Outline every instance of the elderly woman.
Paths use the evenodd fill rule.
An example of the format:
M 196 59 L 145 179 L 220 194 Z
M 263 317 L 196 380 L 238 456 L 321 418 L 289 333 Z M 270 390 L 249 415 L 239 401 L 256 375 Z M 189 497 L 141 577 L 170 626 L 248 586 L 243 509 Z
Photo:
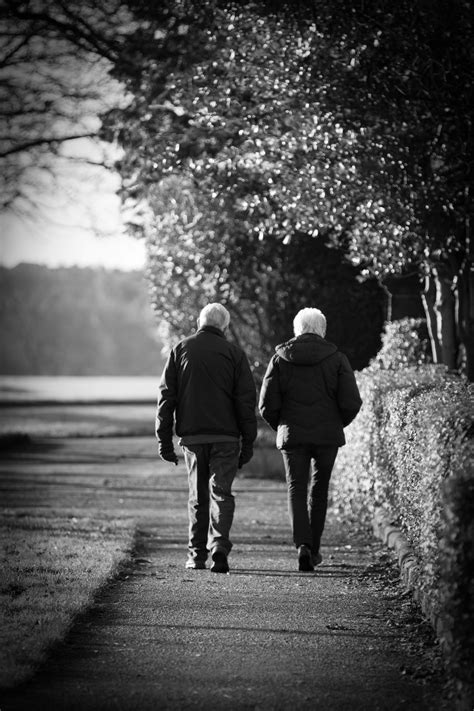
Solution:
M 327 318 L 317 308 L 303 308 L 294 319 L 294 338 L 278 346 L 268 366 L 261 389 L 259 407 L 261 415 L 277 433 L 276 446 L 282 451 L 288 487 L 288 507 L 294 543 L 297 549 L 299 570 L 312 571 L 322 560 L 320 545 L 326 517 L 329 481 L 339 447 L 345 444 L 344 428 L 356 417 L 362 403 L 353 371 L 346 356 L 333 344 L 325 340 Z

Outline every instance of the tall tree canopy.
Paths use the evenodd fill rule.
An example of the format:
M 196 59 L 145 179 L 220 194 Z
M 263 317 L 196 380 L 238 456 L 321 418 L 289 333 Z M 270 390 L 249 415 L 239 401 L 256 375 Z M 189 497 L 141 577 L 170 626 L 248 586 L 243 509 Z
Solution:
M 387 0 L 350 0 L 238 2 L 183 0 L 152 3 L 147 0 L 129 0 L 108 16 L 110 25 L 83 0 L 87 14 L 64 17 L 64 4 L 56 0 L 49 4 L 47 26 L 71 40 L 71 32 L 57 22 L 81 29 L 73 42 L 96 44 L 97 55 L 107 55 L 112 74 L 128 91 L 129 104 L 111 110 L 105 117 L 102 137 L 119 142 L 125 153 L 118 167 L 123 177 L 123 199 L 129 210 L 131 229 L 147 238 L 153 298 L 159 315 L 166 318 L 176 336 L 186 330 L 186 315 L 209 298 L 220 298 L 235 310 L 237 331 L 245 329 L 246 339 L 269 340 L 276 333 L 275 304 L 284 304 L 291 290 L 305 292 L 300 272 L 288 277 L 284 272 L 307 237 L 347 249 L 354 263 L 379 279 L 414 268 L 433 285 L 438 297 L 431 302 L 431 287 L 426 290 L 426 312 L 434 316 L 432 332 L 436 355 L 453 367 L 458 362 L 457 344 L 463 344 L 468 372 L 473 378 L 473 289 L 469 279 L 472 254 L 469 226 L 472 161 L 472 20 L 466 0 L 403 0 L 395 6 Z M 38 0 L 19 3 L 23 8 L 47 7 Z
M 358 223 L 357 205 L 364 203 L 364 220 L 380 221 L 378 205 L 368 206 L 365 187 L 357 168 L 357 137 L 352 130 L 346 132 L 331 114 L 315 113 L 311 100 L 312 91 L 309 46 L 316 29 L 312 23 L 305 25 L 255 5 L 243 7 L 212 3 L 203 8 L 202 26 L 195 18 L 191 27 L 184 16 L 159 19 L 154 34 L 164 56 L 171 58 L 170 45 L 175 49 L 175 63 L 152 63 L 140 74 L 140 90 L 125 112 L 111 112 L 109 125 L 126 148 L 121 167 L 126 193 L 145 208 L 134 224 L 148 239 L 154 302 L 176 337 L 188 332 L 197 308 L 211 298 L 225 302 L 234 315 L 235 335 L 251 343 L 258 364 L 267 359 L 275 342 L 289 335 L 292 315 L 299 306 L 321 300 L 318 266 L 313 260 L 311 275 L 296 255 L 311 256 L 304 246 L 307 235 L 320 242 L 343 243 L 349 226 Z M 372 321 L 380 329 L 380 317 Z
M 319 28 L 331 47 L 329 54 L 319 45 L 314 45 L 313 66 L 320 105 L 340 114 L 342 123 L 368 135 L 373 148 L 368 161 L 363 161 L 362 170 L 371 174 L 374 181 L 406 217 L 405 227 L 397 234 L 365 230 L 352 232 L 350 247 L 353 257 L 365 263 L 367 269 L 383 278 L 402 267 L 415 267 L 426 280 L 425 303 L 436 358 L 455 368 L 464 356 L 470 379 L 474 378 L 474 313 L 473 248 L 470 224 L 472 208 L 473 162 L 472 108 L 474 101 L 473 17 L 471 3 L 464 0 L 402 0 L 396 3 L 379 0 L 346 3 L 339 0 L 318 3 Z M 373 169 L 373 156 L 383 161 L 384 170 Z
M 471 112 L 472 98 L 472 25 L 467 3 L 457 0 L 453 9 L 446 0 L 403 2 L 393 8 L 388 2 L 329 1 L 320 3 L 204 3 L 198 11 L 192 2 L 183 3 L 155 17 L 155 37 L 167 62 L 151 62 L 140 76 L 140 90 L 119 125 L 124 144 L 131 147 L 122 166 L 128 192 L 145 198 L 160 225 L 163 202 L 154 187 L 150 200 L 149 186 L 158 184 L 169 195 L 170 183 L 159 183 L 171 174 L 182 177 L 197 209 L 183 226 L 175 213 L 172 231 L 186 229 L 216 243 L 233 247 L 234 236 L 243 241 L 260 264 L 263 250 L 249 247 L 255 237 L 271 246 L 291 243 L 298 231 L 347 246 L 353 261 L 382 281 L 388 276 L 415 269 L 427 282 L 425 301 L 433 339 L 435 358 L 457 367 L 460 343 L 472 378 L 472 250 L 469 227 L 472 162 Z

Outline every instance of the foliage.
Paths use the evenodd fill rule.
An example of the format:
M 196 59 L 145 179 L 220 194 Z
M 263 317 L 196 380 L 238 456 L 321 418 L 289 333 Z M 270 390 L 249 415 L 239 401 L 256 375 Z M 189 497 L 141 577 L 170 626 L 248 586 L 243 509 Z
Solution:
M 150 272 L 156 310 L 174 336 L 189 332 L 189 321 L 208 298 L 223 300 L 233 310 L 234 336 L 251 345 L 261 370 L 275 343 L 288 335 L 290 322 L 303 297 L 309 296 L 318 271 L 302 261 L 301 241 L 312 235 L 325 242 L 342 240 L 347 221 L 356 213 L 351 207 L 359 198 L 360 187 L 354 160 L 356 134 L 344 131 L 332 115 L 315 113 L 312 105 L 308 48 L 315 27 L 298 23 L 277 4 L 228 4 L 216 1 L 156 4 L 134 1 L 118 8 L 113 0 L 96 10 L 85 0 L 69 13 L 59 1 L 48 4 L 26 0 L 17 7 L 8 2 L 6 14 L 13 39 L 28 34 L 35 38 L 44 30 L 44 40 L 28 41 L 17 55 L 20 76 L 26 78 L 36 45 L 50 48 L 43 61 L 54 65 L 55 52 L 63 51 L 66 58 L 76 43 L 80 50 L 76 60 L 105 62 L 130 95 L 129 105 L 109 111 L 101 136 L 125 148 L 119 167 L 123 180 L 123 198 L 132 211 L 130 222 L 136 231 L 146 234 L 150 248 Z M 14 152 L 31 143 L 53 147 L 64 137 L 64 122 L 49 122 L 60 129 L 44 143 L 44 116 L 30 113 L 37 123 L 31 141 L 20 132 L 17 142 L 12 139 L 6 149 Z M 64 104 L 79 118 L 78 103 L 68 99 L 67 87 L 58 82 L 58 95 L 51 107 L 57 115 Z M 41 97 L 48 93 L 45 72 L 39 72 L 39 87 L 22 86 L 18 92 L 34 104 L 34 88 Z M 367 288 L 351 287 L 351 296 L 376 293 L 373 283 Z M 65 59 L 59 70 L 61 79 L 68 79 L 71 69 Z M 296 270 L 304 266 L 306 284 Z M 287 305 L 277 311 L 274 303 Z
M 445 642 L 449 647 L 452 676 L 455 680 L 453 692 L 457 701 L 457 708 L 472 708 L 474 701 L 474 676 L 472 668 L 472 661 L 474 653 L 474 638 L 472 632 L 474 613 L 473 583 L 474 579 L 474 480 L 472 470 L 474 448 L 471 440 L 469 460 L 472 464 L 468 468 L 459 451 L 451 466 L 453 473 L 443 486 L 442 515 L 442 524 L 445 534 L 442 541 L 441 562 L 441 585 L 440 596 L 444 603 L 444 616 L 447 623 L 446 627 Z
M 469 374 L 473 340 L 468 249 L 472 152 L 470 109 L 472 105 L 472 25 L 467 0 L 425 2 L 376 0 L 368 6 L 358 0 L 310 2 L 190 0 L 155 2 L 132 0 L 118 6 L 109 0 L 99 9 L 82 0 L 77 11 L 66 11 L 60 1 L 45 8 L 40 0 L 23 0 L 16 16 L 36 37 L 42 21 L 45 33 L 109 61 L 112 75 L 123 84 L 131 101 L 105 115 L 101 137 L 119 143 L 125 151 L 118 166 L 123 180 L 122 198 L 130 210 L 130 228 L 148 236 L 152 252 L 162 231 L 167 241 L 182 241 L 198 262 L 205 242 L 210 259 L 192 273 L 193 290 L 177 295 L 186 306 L 199 305 L 210 291 L 241 307 L 241 332 L 249 293 L 254 302 L 257 288 L 263 305 L 245 323 L 250 340 L 256 340 L 262 318 L 267 332 L 269 307 L 275 300 L 274 275 L 254 268 L 304 233 L 350 251 L 354 263 L 381 280 L 414 264 L 421 274 L 449 280 L 449 287 L 460 300 L 458 332 L 466 348 Z M 182 316 L 177 308 L 165 315 L 172 332 Z M 441 350 L 445 362 L 457 359 L 454 347 Z M 454 340 L 454 330 L 445 328 L 441 338 Z M 152 287 L 157 295 L 162 287 L 156 276 Z M 15 17 L 12 1 L 7 3 L 10 20 Z M 230 268 L 237 289 L 227 282 Z
M 158 315 L 173 326 L 167 334 L 168 341 L 188 335 L 194 329 L 197 312 L 208 301 L 219 300 L 229 308 L 232 316 L 231 326 L 234 338 L 242 344 L 249 353 L 257 380 L 261 377 L 276 344 L 292 336 L 292 319 L 301 306 L 316 304 L 324 311 L 328 319 L 328 335 L 349 357 L 354 367 L 363 368 L 379 347 L 379 336 L 384 316 L 384 295 L 374 280 L 362 283 L 357 278 L 357 270 L 344 262 L 343 255 L 325 246 L 322 241 L 303 234 L 295 235 L 289 244 L 246 237 L 230 236 L 216 243 L 195 229 L 191 217 L 182 208 L 181 215 L 190 227 L 179 235 L 172 224 L 169 230 L 170 213 L 152 226 L 148 234 L 148 274 L 152 289 L 152 301 Z M 189 204 L 194 196 L 182 190 L 174 201 Z
M 393 270 L 401 250 L 408 249 L 417 262 L 455 260 L 458 268 L 466 249 L 466 218 L 470 211 L 467 187 L 471 181 L 473 149 L 470 125 L 474 93 L 472 44 L 473 30 L 470 4 L 464 0 L 439 0 L 435 3 L 405 0 L 394 4 L 385 0 L 376 0 L 368 10 L 363 3 L 332 1 L 318 6 L 319 28 L 325 38 L 332 37 L 334 44 L 329 55 L 323 45 L 313 44 L 314 71 L 320 82 L 324 77 L 328 88 L 322 92 L 321 103 L 327 110 L 340 112 L 343 126 L 359 127 L 368 135 L 376 156 L 382 158 L 384 169 L 376 169 L 373 152 L 366 155 L 365 169 L 369 171 L 376 186 L 393 197 L 395 204 L 405 204 L 409 222 L 399 235 L 384 234 L 385 240 L 381 242 L 375 234 L 354 235 L 352 246 L 354 257 L 366 260 L 372 271 L 382 275 Z M 389 184 L 382 187 L 388 176 Z
M 67 268 L 49 269 L 43 266 L 22 264 L 12 269 L 0 268 L 0 325 L 2 336 L 0 351 L 0 370 L 1 374 L 32 375 L 134 375 L 158 374 L 163 363 L 157 327 L 149 303 L 146 282 L 142 273 L 111 271 L 89 268 Z
M 140 91 L 121 115 L 111 112 L 110 127 L 127 132 L 121 137 L 126 153 L 120 165 L 127 193 L 148 199 L 150 191 L 166 176 L 177 172 L 211 214 L 199 211 L 204 232 L 216 227 L 216 214 L 222 217 L 217 223 L 218 237 L 222 237 L 226 228 L 260 240 L 289 240 L 296 231 L 316 235 L 323 231 L 342 235 L 355 191 L 347 185 L 357 186 L 354 152 L 355 133 L 343 131 L 332 115 L 315 113 L 311 100 L 311 77 L 307 61 L 309 42 L 301 27 L 273 15 L 262 17 L 254 4 L 243 8 L 232 4 L 219 7 L 217 3 L 206 3 L 214 7 L 204 28 L 200 26 L 201 13 L 194 6 L 193 25 L 177 25 L 181 38 L 184 70 L 180 64 L 164 74 L 170 63 L 144 65 L 140 80 Z M 155 31 L 163 53 L 176 32 L 176 19 Z M 200 32 L 204 45 L 190 64 L 195 41 Z M 188 48 L 191 31 L 194 39 Z M 152 209 L 157 205 L 151 196 Z
M 139 89 L 125 111 L 110 113 L 105 135 L 114 130 L 125 152 L 120 167 L 124 180 L 124 194 L 138 204 L 132 215 L 134 229 L 146 235 L 149 252 L 149 271 L 153 300 L 158 316 L 166 321 L 170 340 L 188 333 L 201 306 L 211 298 L 224 302 L 233 314 L 234 337 L 249 347 L 259 374 L 277 342 L 289 336 L 293 314 L 305 303 L 337 302 L 337 289 L 328 299 L 323 268 L 318 259 L 327 243 L 343 246 L 346 227 L 357 220 L 356 203 L 364 201 L 365 220 L 379 212 L 370 210 L 356 166 L 357 157 L 356 134 L 344 131 L 333 115 L 316 113 L 312 104 L 308 44 L 315 28 L 256 7 L 209 3 L 205 17 L 194 5 L 192 26 L 182 19 L 177 8 L 156 20 L 157 50 L 166 60 L 143 65 Z M 372 314 L 367 294 L 378 294 L 374 282 L 365 287 L 356 284 L 357 271 L 344 269 L 353 282 L 348 304 Z M 170 42 L 179 48 L 179 62 L 173 67 L 168 49 Z M 192 57 L 197 36 L 201 38 L 200 50 Z M 367 359 L 356 356 L 357 368 L 367 364 Z M 380 327 L 379 313 L 372 322 L 374 330 Z M 347 311 L 346 293 L 339 300 Z M 342 262 L 343 251 L 335 253 Z M 367 352 L 375 353 L 378 343 Z M 186 46 L 192 31 L 191 47 Z
M 452 44 L 468 29 L 451 12 L 441 49 L 436 45 L 444 4 L 403 3 L 392 12 L 380 1 L 368 12 L 358 3 L 328 3 L 288 5 L 280 2 L 226 4 L 210 0 L 201 7 L 192 2 L 151 12 L 146 4 L 135 8 L 136 15 L 152 25 L 156 39 L 155 59 L 143 63 L 139 82 L 128 83 L 134 98 L 125 112 L 111 112 L 105 134 L 118 136 L 126 152 L 121 163 L 125 197 L 147 201 L 154 219 L 134 223 L 136 229 L 161 235 L 164 218 L 169 236 L 179 241 L 186 230 L 207 243 L 216 260 L 234 252 L 239 256 L 232 264 L 235 283 L 240 279 L 239 255 L 250 250 L 250 259 L 242 263 L 244 279 L 255 258 L 259 262 L 299 234 L 322 235 L 325 240 L 349 249 L 354 262 L 381 279 L 415 265 L 422 275 L 442 262 L 451 276 L 462 276 L 467 255 L 464 247 L 467 173 L 458 153 L 466 148 L 467 109 L 472 83 L 458 78 L 465 54 Z M 170 183 L 160 183 L 169 176 L 179 177 L 196 207 L 182 224 L 179 212 L 181 200 L 174 196 L 174 207 L 166 209 L 159 190 L 169 193 Z M 210 287 L 217 294 L 226 289 L 229 266 L 213 269 L 206 285 L 193 277 L 194 291 L 182 296 L 200 302 Z M 468 327 L 463 289 L 460 332 L 465 341 Z M 430 94 L 420 84 L 420 75 L 425 75 L 438 102 L 433 109 Z M 450 361 L 455 358 L 454 347 L 442 352 Z M 227 289 L 230 302 L 240 296 Z M 453 155 L 448 140 L 454 131 Z M 460 96 L 450 86 L 455 78 Z M 251 278 L 252 291 L 260 280 Z M 269 310 L 264 304 L 259 319 Z M 254 245 L 256 239 L 269 245 Z
M 422 277 L 436 282 L 436 313 L 430 303 L 430 289 L 424 302 L 435 358 L 453 368 L 460 367 L 474 381 L 474 278 L 470 229 L 472 210 L 472 167 L 474 163 L 474 144 L 472 138 L 472 106 L 474 102 L 474 69 L 472 8 L 467 0 L 439 0 L 435 2 L 403 0 L 394 4 L 386 0 L 376 0 L 368 5 L 358 1 L 328 0 L 317 5 L 318 27 L 326 41 L 332 40 L 331 52 L 322 44 L 312 46 L 315 75 L 323 88 L 319 93 L 322 110 L 339 113 L 343 127 L 352 127 L 364 135 L 369 146 L 360 163 L 360 170 L 370 178 L 375 195 L 382 193 L 387 220 L 394 220 L 392 213 L 405 215 L 395 231 L 372 231 L 369 226 L 351 231 L 349 248 L 353 259 L 370 273 L 383 277 L 415 265 Z
M 370 364 L 370 369 L 395 370 L 402 368 L 423 364 L 429 362 L 429 345 L 425 319 L 405 318 L 399 320 L 385 323 L 382 338 L 382 347 Z
M 471 468 L 473 415 L 472 404 L 472 388 L 461 377 L 451 375 L 441 366 L 426 366 L 376 371 L 369 369 L 359 376 L 359 383 L 364 404 L 360 414 L 347 431 L 348 445 L 341 452 L 338 471 L 334 485 L 334 502 L 344 515 L 361 517 L 368 525 L 377 507 L 383 507 L 402 528 L 418 559 L 420 570 L 418 585 L 429 597 L 433 608 L 440 618 L 453 667 L 453 677 L 466 681 L 466 660 L 471 658 L 473 619 L 465 617 L 472 613 L 472 606 L 462 607 L 467 599 L 474 561 L 472 542 L 472 472 Z M 472 692 L 474 679 L 468 677 Z M 463 626 L 468 632 L 459 632 Z

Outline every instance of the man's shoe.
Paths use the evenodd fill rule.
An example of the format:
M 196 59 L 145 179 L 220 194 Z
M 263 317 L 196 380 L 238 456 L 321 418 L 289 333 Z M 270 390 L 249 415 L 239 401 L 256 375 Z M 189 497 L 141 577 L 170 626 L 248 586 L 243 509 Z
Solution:
M 217 550 L 212 553 L 212 560 L 211 571 L 217 573 L 229 573 L 229 567 L 227 559 L 227 555 L 223 551 Z
M 205 562 L 201 560 L 191 559 L 191 558 L 186 561 L 185 568 L 187 569 L 202 570 L 206 568 Z
M 319 552 L 316 554 L 312 554 L 312 563 L 314 567 L 315 567 L 322 563 L 322 559 L 323 560 L 321 555 Z
M 312 559 L 311 551 L 308 546 L 304 545 L 300 545 L 298 549 L 298 570 L 306 572 L 310 572 L 314 570 Z

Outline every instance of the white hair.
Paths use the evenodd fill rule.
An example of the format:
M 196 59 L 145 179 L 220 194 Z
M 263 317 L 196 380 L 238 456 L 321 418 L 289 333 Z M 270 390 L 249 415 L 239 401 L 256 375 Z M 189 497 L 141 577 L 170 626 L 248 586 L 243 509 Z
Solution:
M 326 333 L 326 319 L 323 313 L 318 308 L 304 308 L 299 311 L 295 317 L 293 323 L 294 333 L 296 337 L 304 333 L 314 333 L 324 338 Z
M 202 309 L 199 315 L 198 322 L 200 328 L 206 325 L 213 326 L 223 330 L 230 324 L 230 315 L 227 309 L 219 303 L 214 302 L 207 305 Z

